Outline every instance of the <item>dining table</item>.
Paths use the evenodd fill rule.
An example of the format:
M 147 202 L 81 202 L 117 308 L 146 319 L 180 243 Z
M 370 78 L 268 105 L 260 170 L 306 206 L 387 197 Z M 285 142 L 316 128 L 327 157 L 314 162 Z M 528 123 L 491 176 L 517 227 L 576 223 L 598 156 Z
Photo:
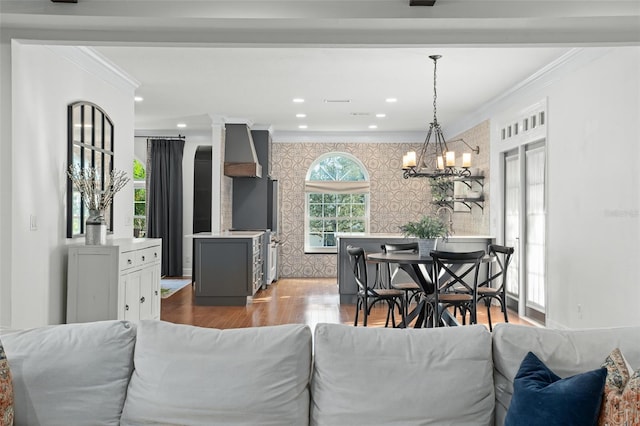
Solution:
M 423 294 L 416 306 L 412 311 L 408 313 L 398 327 L 405 328 L 417 317 L 417 319 L 414 325 L 415 328 L 432 326 L 427 317 L 427 310 L 428 296 L 434 293 L 435 289 L 436 277 L 433 277 L 433 265 L 434 261 L 431 256 L 421 256 L 418 252 L 403 251 L 388 253 L 381 252 L 369 253 L 367 259 L 374 262 L 396 264 L 410 276 L 420 287 Z M 442 317 L 447 324 L 453 326 L 459 325 L 454 316 L 450 315 L 448 311 L 444 311 Z M 485 255 L 481 262 L 486 264 L 496 260 L 493 256 Z M 477 285 L 486 285 L 488 280 L 485 280 Z M 487 267 L 487 279 L 489 276 L 489 270 Z

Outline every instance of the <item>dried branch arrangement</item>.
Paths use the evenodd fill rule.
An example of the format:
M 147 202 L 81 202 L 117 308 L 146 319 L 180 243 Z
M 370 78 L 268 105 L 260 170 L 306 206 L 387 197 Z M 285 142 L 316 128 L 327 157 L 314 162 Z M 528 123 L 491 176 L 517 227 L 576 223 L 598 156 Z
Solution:
M 90 210 L 95 210 L 104 211 L 112 204 L 114 195 L 124 187 L 130 180 L 124 171 L 113 170 L 107 177 L 104 190 L 101 189 L 100 175 L 95 168 L 80 168 L 76 163 L 69 167 L 67 173 L 72 182 L 74 187 L 82 194 L 85 206 Z

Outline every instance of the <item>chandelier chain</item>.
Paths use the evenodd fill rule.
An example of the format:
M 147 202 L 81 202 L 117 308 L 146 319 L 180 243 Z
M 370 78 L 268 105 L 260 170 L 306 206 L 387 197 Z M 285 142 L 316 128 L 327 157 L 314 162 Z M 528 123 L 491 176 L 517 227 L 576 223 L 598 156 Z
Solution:
M 434 117 L 433 119 L 434 123 L 437 123 L 437 97 L 436 80 L 437 72 L 436 74 L 437 68 L 437 59 L 435 58 L 433 59 L 434 63 L 434 71 L 433 84 L 434 90 L 433 105 Z

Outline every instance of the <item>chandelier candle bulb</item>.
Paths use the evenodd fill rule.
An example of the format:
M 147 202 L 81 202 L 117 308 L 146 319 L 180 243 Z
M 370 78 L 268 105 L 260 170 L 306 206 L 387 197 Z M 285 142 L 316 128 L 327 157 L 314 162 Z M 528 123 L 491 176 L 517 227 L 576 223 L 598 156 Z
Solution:
M 407 162 L 409 167 L 416 167 L 416 152 L 414 151 L 410 151 L 408 152 L 407 153 Z
M 437 169 L 439 170 L 443 170 L 444 168 L 444 161 L 442 156 L 437 156 Z
M 462 160 L 462 166 L 463 168 L 467 168 L 471 167 L 471 154 L 469 153 L 463 153 Z
M 445 155 L 446 162 L 446 166 L 449 167 L 455 167 L 455 152 L 453 151 L 447 151 Z
M 409 169 L 408 162 L 408 154 L 404 154 L 402 160 L 402 169 Z

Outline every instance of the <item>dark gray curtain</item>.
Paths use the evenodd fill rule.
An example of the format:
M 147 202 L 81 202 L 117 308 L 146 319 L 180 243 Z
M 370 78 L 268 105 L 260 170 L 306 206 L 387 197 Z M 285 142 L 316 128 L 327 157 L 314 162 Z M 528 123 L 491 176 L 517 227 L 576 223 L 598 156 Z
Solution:
M 151 139 L 148 143 L 148 160 L 147 175 L 148 179 L 147 202 L 147 229 L 149 238 L 162 238 L 162 260 L 161 275 L 166 276 L 182 276 L 183 220 L 183 182 L 182 163 L 185 140 Z

